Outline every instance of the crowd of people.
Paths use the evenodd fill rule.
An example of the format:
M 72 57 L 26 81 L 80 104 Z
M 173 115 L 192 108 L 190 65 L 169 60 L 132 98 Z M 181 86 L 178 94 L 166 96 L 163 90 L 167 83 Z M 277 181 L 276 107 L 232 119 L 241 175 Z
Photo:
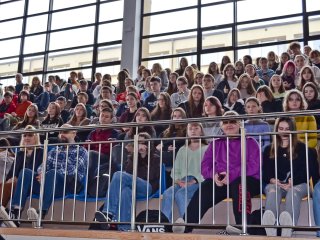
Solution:
M 178 222 L 197 223 L 209 208 L 226 198 L 228 190 L 233 201 L 233 210 L 236 223 L 241 225 L 240 178 L 240 138 L 231 136 L 239 133 L 240 122 L 232 118 L 238 115 L 255 115 L 262 113 L 285 112 L 320 109 L 319 91 L 320 77 L 320 52 L 307 46 L 301 47 L 298 42 L 292 42 L 287 52 L 278 55 L 271 51 L 264 57 L 257 58 L 255 64 L 249 54 L 233 64 L 227 55 L 222 58 L 221 63 L 211 62 L 207 70 L 200 71 L 195 64 L 189 64 L 187 58 L 181 57 L 178 70 L 163 69 L 159 63 L 154 63 L 151 69 L 139 65 L 136 78 L 132 78 L 128 70 L 124 68 L 117 74 L 117 85 L 111 85 L 111 75 L 96 73 L 94 81 L 85 80 L 82 74 L 72 71 L 67 81 L 51 74 L 43 85 L 38 77 L 33 77 L 31 84 L 24 84 L 22 74 L 16 74 L 16 85 L 4 87 L 0 108 L 0 130 L 5 131 L 9 130 L 50 128 L 133 122 L 140 123 L 138 128 L 126 127 L 117 130 L 108 128 L 104 129 L 52 132 L 46 135 L 31 133 L 10 136 L 0 139 L 2 146 L 21 146 L 18 152 L 0 149 L 2 184 L 0 218 L 10 220 L 18 219 L 30 193 L 38 193 L 44 183 L 44 200 L 41 211 L 42 218 L 47 214 L 54 196 L 60 197 L 64 194 L 58 186 L 66 185 L 66 192 L 77 193 L 84 189 L 84 178 L 91 184 L 99 169 L 112 168 L 112 177 L 108 191 L 113 193 L 107 199 L 104 206 L 95 216 L 96 221 L 109 222 L 114 221 L 129 222 L 131 218 L 131 206 L 133 159 L 133 146 L 130 142 L 121 147 L 107 143 L 102 145 L 94 142 L 113 140 L 132 140 L 135 134 L 139 134 L 137 186 L 137 197 L 148 197 L 159 189 L 160 154 L 166 167 L 168 189 L 163 194 L 162 211 L 169 221 L 173 221 L 171 204 L 175 201 L 179 210 Z M 265 186 L 266 204 L 262 224 L 273 225 L 278 221 L 283 225 L 297 224 L 301 201 L 307 194 L 307 169 L 315 184 L 314 207 L 316 225 L 320 225 L 320 184 L 316 184 L 319 178 L 319 168 L 317 158 L 317 134 L 312 132 L 320 129 L 320 114 L 287 118 L 281 118 L 271 121 L 264 119 L 247 119 L 244 124 L 247 134 L 262 134 L 247 137 L 247 187 L 249 200 L 259 193 L 259 184 L 262 180 Z M 229 116 L 229 121 L 145 126 L 144 122 L 193 118 L 209 118 L 213 120 L 219 116 Z M 50 143 L 67 143 L 72 145 L 56 147 L 47 153 L 45 168 L 42 163 L 44 151 L 41 147 L 33 147 L 42 143 L 46 137 Z M 277 209 L 282 197 L 286 198 L 286 209 L 278 216 Z M 149 141 L 153 139 L 183 137 L 191 137 L 189 141 L 179 140 Z M 40 212 L 30 207 L 28 211 L 29 219 L 36 219 Z M 260 148 L 263 152 L 262 175 L 260 180 Z M 267 234 L 274 237 L 277 233 L 276 229 L 266 228 Z M 282 236 L 291 236 L 292 230 L 283 228 Z M 262 133 L 271 131 L 280 134 L 273 138 Z M 4 221 L 10 227 L 18 225 L 18 221 Z M 117 225 L 118 230 L 129 230 L 129 225 Z M 290 135 L 286 131 L 312 131 Z M 11 209 L 6 209 L 12 193 Z M 113 229 L 114 225 L 106 224 L 106 229 Z M 250 221 L 251 205 L 247 212 Z M 114 150 L 110 161 L 110 148 Z M 193 229 L 189 227 L 183 230 L 187 232 Z M 215 198 L 211 197 L 214 188 Z M 306 157 L 309 162 L 306 166 Z

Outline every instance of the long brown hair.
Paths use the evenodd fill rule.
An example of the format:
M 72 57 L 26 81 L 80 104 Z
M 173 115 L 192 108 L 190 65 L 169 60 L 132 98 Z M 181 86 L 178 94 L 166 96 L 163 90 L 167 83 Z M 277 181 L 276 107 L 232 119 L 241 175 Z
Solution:
M 255 89 L 253 85 L 250 77 L 247 73 L 243 73 L 239 78 L 237 86 L 237 89 L 241 90 L 241 83 L 246 77 L 248 80 L 248 85 L 246 89 L 247 93 L 247 94 L 252 95 L 256 93 Z
M 278 92 L 280 93 L 284 93 L 286 91 L 283 84 L 283 80 L 281 76 L 277 74 L 275 74 L 270 78 L 269 85 L 270 90 L 271 88 L 272 93 L 275 93 L 275 90 L 272 84 L 273 79 L 277 77 L 279 77 L 279 78 L 281 82 L 280 88 L 279 88 Z
M 167 120 L 169 119 L 172 112 L 170 95 L 169 94 L 165 92 L 161 92 L 158 97 L 158 99 L 161 95 L 163 97 L 165 102 L 165 106 L 164 109 L 161 109 L 158 102 L 155 108 L 151 113 L 151 119 L 154 120 Z
M 290 117 L 281 117 L 276 119 L 274 127 L 274 132 L 278 132 L 278 129 L 280 122 L 287 122 L 289 126 L 289 130 L 292 131 L 296 131 L 296 124 L 294 119 Z M 282 142 L 279 134 L 273 136 L 273 139 L 270 150 L 270 158 L 275 159 L 275 151 L 280 147 L 281 147 Z M 293 160 L 296 156 L 296 148 L 299 141 L 297 135 L 298 134 L 292 134 L 292 148 Z M 287 151 L 288 156 L 290 156 L 290 147 L 287 147 L 286 151 Z
M 176 132 L 176 137 L 182 137 L 186 136 L 186 134 L 187 124 L 170 124 L 170 125 L 163 133 L 163 137 L 167 138 L 173 136 L 174 132 Z M 171 121 L 173 118 L 173 116 L 175 112 L 180 112 L 182 119 L 186 119 L 187 118 L 186 113 L 181 107 L 178 107 L 173 110 L 171 114 Z
M 304 110 L 307 109 L 307 104 L 304 98 L 302 93 L 298 90 L 294 89 L 287 91 L 284 98 L 283 103 L 283 108 L 284 112 L 292 111 L 289 108 L 289 99 L 291 95 L 295 94 L 299 96 L 301 102 L 300 109 L 300 110 Z
M 80 122 L 85 119 L 87 115 L 87 111 L 85 105 L 82 103 L 78 103 L 75 107 L 73 115 L 69 121 L 67 123 L 73 126 L 75 126 L 75 124 L 77 121 L 77 119 L 75 111 L 76 107 L 79 106 L 83 108 L 84 112 L 83 116 L 81 118 Z
M 132 122 L 136 122 L 137 113 L 142 112 L 146 115 L 147 119 L 146 121 L 148 122 L 151 121 L 151 115 L 148 109 L 144 107 L 140 107 L 142 108 L 138 108 L 138 110 L 136 111 L 134 116 Z M 143 125 L 140 127 L 138 127 L 138 133 L 142 132 L 146 132 L 151 135 L 151 133 L 155 132 L 155 131 L 153 126 L 143 126 Z M 135 127 L 131 127 L 128 132 L 127 135 L 129 138 L 129 139 L 132 138 L 135 133 L 136 129 Z
M 24 115 L 24 117 L 22 121 L 18 123 L 14 129 L 18 129 L 26 127 L 27 125 L 31 125 L 33 126 L 37 124 L 38 122 L 38 112 L 39 114 L 38 108 L 36 104 L 31 104 L 27 109 Z M 29 121 L 29 118 L 27 113 L 29 108 L 34 108 L 35 111 L 35 115 L 31 121 Z
M 205 103 L 207 101 L 209 102 L 216 107 L 216 116 L 222 116 L 224 110 L 223 109 L 222 105 L 220 101 L 217 97 L 214 96 L 210 96 L 205 99 Z M 204 108 L 204 104 L 203 106 L 203 114 L 205 117 L 209 117 L 208 116 L 205 112 Z
M 311 77 L 310 81 L 307 81 L 310 82 L 311 82 L 317 85 L 315 78 L 315 75 L 313 69 L 309 66 L 305 66 L 300 70 L 299 77 L 299 90 L 302 90 L 303 87 L 307 82 L 303 77 L 302 74 L 303 76 L 304 71 L 309 71 L 311 73 Z
M 54 105 L 55 107 L 55 114 L 53 118 L 55 119 L 60 117 L 61 109 L 59 104 L 55 102 L 50 102 L 48 106 L 48 109 L 50 105 Z M 45 117 L 44 121 L 50 120 L 50 115 L 48 114 L 46 118 Z
M 201 111 L 203 111 L 203 105 L 205 100 L 204 95 L 204 91 L 202 86 L 200 85 L 193 85 L 189 94 L 188 100 L 189 104 L 189 116 L 192 116 L 193 118 L 195 111 L 196 113 L 196 108 L 201 108 Z M 194 100 L 192 96 L 194 89 L 199 89 L 201 91 L 202 95 L 198 106 L 196 106 Z

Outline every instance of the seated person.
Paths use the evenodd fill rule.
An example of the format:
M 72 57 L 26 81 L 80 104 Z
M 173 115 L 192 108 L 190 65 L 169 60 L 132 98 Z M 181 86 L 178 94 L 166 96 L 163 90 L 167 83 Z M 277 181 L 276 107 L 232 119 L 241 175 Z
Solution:
M 92 144 L 88 145 L 88 150 L 90 145 L 89 157 L 90 161 L 89 163 L 88 180 L 90 185 L 91 180 L 93 180 L 97 174 L 98 163 L 100 162 L 100 165 L 109 164 L 110 151 L 111 143 L 98 143 L 96 144 Z M 89 135 L 87 141 L 92 142 L 98 142 L 111 140 L 115 140 L 118 136 L 118 132 L 114 129 L 108 128 L 104 129 L 98 128 L 100 129 L 93 130 Z M 114 114 L 112 108 L 104 108 L 100 111 L 99 124 L 111 124 L 113 119 Z M 100 160 L 99 158 L 100 155 Z
M 33 102 L 29 101 L 29 93 L 25 90 L 21 90 L 19 96 L 19 102 L 17 103 L 15 112 L 5 114 L 5 117 L 9 118 L 10 122 L 10 126 L 14 126 L 15 125 L 20 121 L 22 120 L 24 116 L 27 109 L 32 103 Z
M 65 194 L 74 194 L 79 193 L 84 186 L 82 181 L 85 179 L 87 166 L 88 154 L 85 148 L 81 146 L 77 146 L 75 143 L 76 131 L 61 131 L 59 134 L 59 139 L 63 142 L 70 144 L 67 149 L 67 145 L 61 145 L 56 148 L 54 148 L 49 152 L 47 157 L 46 166 L 40 165 L 37 169 L 37 173 L 31 170 L 20 171 L 12 202 L 12 208 L 13 216 L 18 216 L 22 210 L 30 193 L 31 184 L 33 187 L 33 193 L 38 194 L 40 193 L 41 184 L 44 184 L 43 204 L 41 210 L 40 208 L 38 213 L 34 208 L 29 208 L 27 212 L 29 221 L 38 219 L 38 214 L 40 214 L 43 219 L 50 208 L 53 198 L 58 198 L 63 196 L 64 192 L 64 187 L 53 187 L 56 186 L 66 186 L 65 190 Z M 73 126 L 65 123 L 61 128 L 68 128 Z
M 225 112 L 230 111 L 234 111 L 238 113 L 239 114 L 245 114 L 244 103 L 241 97 L 240 91 L 236 88 L 230 90 L 226 100 L 226 102 L 223 106 Z
M 282 117 L 276 120 L 275 125 L 275 132 L 282 133 L 276 136 L 273 142 L 265 148 L 263 155 L 263 165 L 262 172 L 263 180 L 267 185 L 265 189 L 266 198 L 265 209 L 262 220 L 262 225 L 275 225 L 279 220 L 279 224 L 289 226 L 293 225 L 296 226 L 299 218 L 301 202 L 303 198 L 307 196 L 309 186 L 307 184 L 308 178 L 312 176 L 313 182 L 319 181 L 319 167 L 316 152 L 312 148 L 307 149 L 305 144 L 298 140 L 297 134 L 292 134 L 291 142 L 288 131 L 296 131 L 294 118 Z M 288 228 L 282 228 L 281 237 L 291 237 L 292 233 L 292 229 Z M 266 228 L 267 236 L 277 236 L 277 228 Z M 283 197 L 285 197 L 285 209 L 281 213 L 277 211 L 277 206 L 280 206 Z M 308 170 L 306 161 L 308 161 L 309 168 Z M 292 164 L 289 157 L 292 156 Z M 310 172 L 309 176 L 307 174 L 307 170 Z
M 183 220 L 188 223 L 199 223 L 199 217 L 202 218 L 209 208 L 217 204 L 227 198 L 227 184 L 229 184 L 230 197 L 234 200 L 232 201 L 235 220 L 236 224 L 241 224 L 242 220 L 241 201 L 239 200 L 241 185 L 241 141 L 240 137 L 234 137 L 230 138 L 221 138 L 211 142 L 207 150 L 204 155 L 201 166 L 201 173 L 205 180 L 201 184 L 201 196 L 198 190 L 195 192 L 188 206 L 186 216 L 188 218 Z M 250 196 L 254 196 L 259 194 L 259 182 L 260 172 L 259 155 L 260 157 L 259 147 L 255 139 L 248 137 L 246 138 L 247 168 L 247 201 L 251 202 Z M 223 131 L 226 136 L 239 134 L 240 126 L 240 121 L 232 120 L 232 116 L 238 116 L 237 112 L 231 111 L 222 115 L 231 119 L 220 122 Z M 176 226 L 174 230 L 176 232 L 190 232 L 192 227 Z M 229 145 L 229 170 L 227 167 L 227 140 Z M 247 211 L 251 214 L 251 204 L 247 204 Z M 215 197 L 214 202 L 212 197 L 207 197 L 213 195 L 213 186 L 215 189 Z M 250 214 L 247 219 L 250 220 Z M 202 209 L 198 209 L 200 205 Z
M 61 127 L 63 125 L 63 121 L 60 115 L 60 106 L 59 104 L 55 102 L 50 102 L 47 111 L 48 112 L 47 117 L 43 120 L 41 124 L 42 128 L 51 128 L 53 129 Z M 55 141 L 55 140 L 58 136 L 58 132 L 48 132 L 48 137 L 50 142 Z
M 85 126 L 89 124 L 90 123 L 90 119 L 87 118 L 87 111 L 85 105 L 82 103 L 78 103 L 75 108 L 74 111 L 74 112 L 71 118 L 67 123 L 68 124 L 69 124 L 72 126 Z M 90 131 L 82 130 L 83 131 L 78 131 L 77 136 L 77 140 L 84 142 L 87 138 L 87 136 Z
M 129 222 L 131 218 L 132 193 L 133 169 L 133 157 L 131 153 L 125 160 L 124 172 L 119 171 L 114 174 L 111 181 L 109 189 L 110 194 L 105 202 L 102 211 L 95 212 L 95 220 L 101 222 L 105 222 L 105 224 L 102 228 L 107 230 L 111 229 L 110 226 L 111 221 L 124 222 Z M 147 140 L 151 138 L 149 134 L 145 133 L 139 133 L 138 162 L 136 185 L 136 194 L 137 198 L 148 197 L 157 191 L 159 187 L 160 167 L 160 163 L 159 156 L 154 154 L 154 147 L 151 141 L 150 144 Z M 117 225 L 118 230 L 126 231 L 130 229 L 130 225 L 122 224 L 123 225 Z M 118 198 L 121 190 L 121 199 Z M 119 216 L 119 209 L 121 205 L 121 210 Z M 147 164 L 149 160 L 150 164 Z M 149 177 L 149 182 L 147 181 Z M 150 146 L 150 149 L 147 147 Z
M 171 172 L 171 176 L 174 181 L 173 185 L 164 192 L 163 194 L 161 210 L 171 223 L 173 218 L 172 212 L 173 206 L 173 197 L 179 209 L 179 216 L 181 219 L 184 215 L 186 208 L 194 193 L 198 188 L 200 183 L 204 180 L 201 174 L 201 160 L 204 154 L 207 149 L 207 145 L 205 139 L 200 139 L 193 138 L 180 148 L 177 154 L 174 164 L 174 171 Z M 187 137 L 199 137 L 204 136 L 202 125 L 199 123 L 189 123 L 187 129 Z
M 94 103 L 94 97 L 90 89 L 88 89 L 88 82 L 85 80 L 80 80 L 79 83 L 79 92 L 78 90 L 77 95 L 81 92 L 86 93 L 88 97 L 87 104 L 89 104 L 91 107 Z M 78 103 L 79 103 L 77 98 L 74 98 L 71 105 L 71 108 L 74 108 L 77 104 Z
M 4 99 L 2 103 L 0 105 L 0 131 L 8 131 L 10 127 L 10 123 L 9 119 L 5 118 L 4 119 L 5 114 L 10 114 L 16 111 L 16 106 L 14 102 L 13 101 L 13 95 L 11 92 L 7 91 L 4 95 Z
M 40 112 L 44 112 L 47 108 L 50 102 L 54 102 L 56 98 L 56 96 L 53 92 L 52 94 L 52 86 L 50 82 L 46 82 L 45 85 L 44 92 L 43 92 L 38 96 L 35 99 L 34 103 L 37 104 L 39 111 Z
M 36 170 L 41 164 L 43 160 L 43 150 L 40 146 L 40 138 L 38 133 L 23 133 L 20 144 L 21 147 L 17 154 L 15 161 L 15 164 L 12 164 L 9 172 L 6 176 L 6 184 L 10 183 L 9 188 L 3 195 L 4 200 L 8 202 L 10 200 L 12 188 L 12 183 L 15 188 L 13 192 L 11 206 L 12 206 L 11 213 L 12 219 L 19 219 L 21 211 L 25 205 L 26 200 L 30 192 L 30 185 L 32 184 L 32 180 L 36 182 L 35 172 L 32 170 Z M 0 215 L 2 219 L 10 220 L 9 216 L 4 208 L 1 205 L 0 211 Z M 16 227 L 15 223 L 11 221 L 4 221 L 5 224 L 10 227 Z M 21 205 L 20 202 L 20 194 L 22 186 L 25 198 L 21 198 Z M 24 130 L 35 130 L 35 128 L 29 125 Z M 35 147 L 31 145 L 38 145 Z M 24 188 L 22 185 L 22 181 L 24 186 Z M 8 205 L 3 202 L 6 205 L 2 205 L 4 206 Z M 10 193 L 6 196 L 4 195 Z
M 205 100 L 204 96 L 204 92 L 202 86 L 198 85 L 193 85 L 190 91 L 190 93 L 187 101 L 180 103 L 179 106 L 180 107 L 184 109 L 187 115 L 187 118 L 199 118 L 203 116 L 203 105 Z
M 78 103 L 81 103 L 85 105 L 87 111 L 87 115 L 86 117 L 90 119 L 93 113 L 92 107 L 89 103 L 88 105 L 88 97 L 87 93 L 83 92 L 80 92 L 78 93 L 76 98 Z
M 62 96 L 59 96 L 56 100 L 55 102 L 59 104 L 61 112 L 60 111 L 60 115 L 63 121 L 63 123 L 66 123 L 68 120 L 70 116 L 70 112 L 67 110 L 65 108 L 67 104 L 66 98 Z
M 117 119 L 115 115 L 115 110 L 111 101 L 107 99 L 106 99 L 99 101 L 99 105 L 97 109 L 96 110 L 97 114 L 98 112 L 98 117 L 96 117 L 92 118 L 90 124 L 100 124 L 100 114 L 102 110 L 102 109 L 106 108 L 110 108 L 112 110 L 113 114 L 113 116 L 112 123 L 116 123 L 117 121 Z
M 176 108 L 183 102 L 187 101 L 189 96 L 190 91 L 188 88 L 188 81 L 184 76 L 180 76 L 176 81 L 177 88 L 177 92 L 173 93 L 170 97 L 171 98 L 171 102 L 172 108 Z

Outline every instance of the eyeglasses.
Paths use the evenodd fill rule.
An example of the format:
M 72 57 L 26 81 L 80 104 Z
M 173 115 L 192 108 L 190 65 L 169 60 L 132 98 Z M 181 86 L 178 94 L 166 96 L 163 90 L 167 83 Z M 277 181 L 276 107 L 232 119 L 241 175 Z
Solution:
M 235 120 L 229 120 L 225 121 L 222 121 L 223 126 L 224 125 L 231 124 L 237 124 L 237 121 Z
M 32 133 L 27 133 L 22 135 L 24 136 L 22 137 L 33 137 L 35 135 Z

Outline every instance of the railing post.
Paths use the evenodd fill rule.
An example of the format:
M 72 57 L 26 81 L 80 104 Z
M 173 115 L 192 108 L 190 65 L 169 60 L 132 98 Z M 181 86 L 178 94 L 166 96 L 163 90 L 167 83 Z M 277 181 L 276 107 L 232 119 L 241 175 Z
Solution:
M 134 136 L 134 143 L 133 162 L 133 173 L 132 192 L 132 196 L 131 215 L 131 231 L 135 231 L 135 218 L 136 200 L 136 183 L 137 175 L 138 157 L 138 144 L 139 136 L 140 135 L 136 134 Z
M 43 154 L 42 168 L 41 175 L 40 193 L 39 202 L 39 213 L 35 228 L 42 228 L 41 224 L 42 218 L 42 208 L 43 202 L 44 188 L 46 169 L 46 163 L 48 151 L 48 134 L 45 135 L 47 135 L 45 140 L 44 141 L 43 149 L 44 147 Z
M 241 137 L 241 194 L 242 200 L 241 198 L 242 206 L 242 231 L 241 235 L 247 235 L 247 213 L 246 215 L 247 207 L 247 199 L 246 172 L 246 138 L 245 133 L 244 122 L 242 119 L 241 129 L 240 127 Z

